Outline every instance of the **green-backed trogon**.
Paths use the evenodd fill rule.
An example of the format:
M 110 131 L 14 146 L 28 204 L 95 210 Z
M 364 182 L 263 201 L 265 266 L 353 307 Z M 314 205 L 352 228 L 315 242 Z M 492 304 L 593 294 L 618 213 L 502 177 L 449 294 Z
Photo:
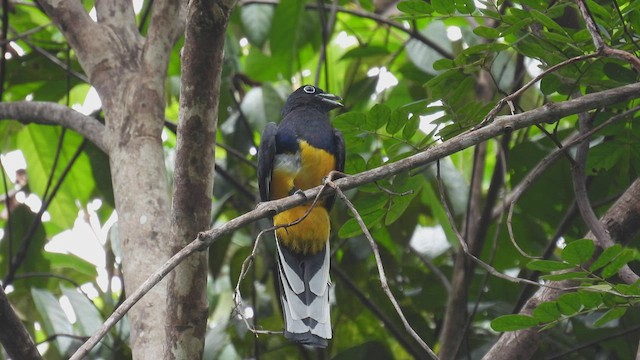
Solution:
M 345 145 L 341 133 L 333 128 L 329 121 L 328 112 L 341 106 L 340 98 L 311 85 L 307 85 L 299 88 L 289 96 L 282 111 L 283 118 L 279 125 L 268 123 L 263 132 L 258 154 L 258 178 L 261 201 L 280 199 L 301 191 L 323 184 L 324 178 L 333 170 L 344 171 Z M 330 253 L 329 246 L 330 222 L 328 213 L 334 201 L 333 196 L 320 201 L 301 222 L 291 226 L 278 228 L 276 234 L 277 261 L 285 328 L 284 333 L 286 338 L 310 346 L 325 347 L 332 335 L 329 300 L 329 275 Z M 312 204 L 308 203 L 282 212 L 273 217 L 274 226 L 290 224 L 304 216 Z

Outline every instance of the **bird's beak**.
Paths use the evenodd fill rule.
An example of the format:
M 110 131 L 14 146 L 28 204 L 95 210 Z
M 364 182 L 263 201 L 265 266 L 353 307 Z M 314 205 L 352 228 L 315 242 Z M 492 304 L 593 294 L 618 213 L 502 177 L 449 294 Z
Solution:
M 335 107 L 340 107 L 344 106 L 343 104 L 338 101 L 342 101 L 342 98 L 338 96 L 332 94 L 324 93 L 320 93 L 316 95 L 316 96 L 320 97 L 321 101 L 325 103 L 327 103 Z

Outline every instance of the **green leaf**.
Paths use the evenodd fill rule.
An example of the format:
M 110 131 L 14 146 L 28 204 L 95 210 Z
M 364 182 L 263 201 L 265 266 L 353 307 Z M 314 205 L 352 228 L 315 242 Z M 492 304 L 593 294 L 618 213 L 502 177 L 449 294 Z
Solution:
M 527 268 L 537 271 L 548 272 L 562 270 L 571 269 L 575 267 L 574 265 L 562 262 L 550 260 L 533 260 L 527 264 Z
M 375 131 L 379 129 L 389 121 L 391 115 L 391 111 L 389 107 L 383 104 L 375 104 L 372 108 L 367 114 L 365 125 L 368 130 Z
M 592 256 L 595 250 L 595 246 L 593 241 L 588 239 L 580 239 L 572 242 L 566 245 L 561 254 L 561 258 L 568 263 L 576 265 L 582 264 L 589 260 Z
M 585 308 L 590 309 L 596 308 L 602 304 L 602 294 L 598 292 L 581 290 L 578 293 L 580 297 L 580 301 Z
M 377 56 L 384 56 L 390 54 L 390 50 L 386 47 L 378 46 L 367 45 L 369 46 L 361 46 L 351 49 L 344 54 L 340 59 L 341 60 L 351 59 L 356 58 L 363 58 Z
M 393 191 L 400 193 L 407 193 L 405 194 L 392 196 L 387 215 L 385 219 L 385 225 L 390 225 L 399 219 L 409 206 L 411 202 L 420 191 L 424 183 L 422 177 L 417 175 L 415 176 L 410 176 L 403 174 L 398 176 L 394 179 L 393 186 Z
M 67 318 L 58 300 L 48 291 L 32 287 L 31 292 L 34 302 L 42 320 L 42 325 L 47 335 L 62 334 L 73 334 L 73 330 L 71 324 Z M 70 348 L 73 342 L 71 338 L 63 336 L 59 336 L 54 341 L 58 347 L 59 353 L 63 357 Z
M 444 15 L 445 14 L 451 14 L 455 12 L 455 2 L 451 0 L 432 0 L 431 4 L 433 9 L 434 10 L 439 13 Z
M 494 28 L 483 26 L 478 26 L 473 29 L 473 33 L 479 36 L 489 39 L 495 39 L 500 37 L 500 31 Z
M 410 117 L 405 125 L 402 133 L 402 137 L 406 140 L 410 140 L 417 131 L 419 127 L 420 121 L 420 117 L 416 115 L 414 115 Z
M 620 318 L 621 317 L 626 313 L 627 309 L 626 307 L 616 307 L 618 308 L 613 308 L 608 311 L 604 314 L 598 319 L 594 322 L 594 326 L 596 327 L 600 327 L 609 322 Z
M 247 4 L 247 5 L 240 7 L 240 16 L 242 25 L 245 31 L 245 35 L 250 42 L 260 48 L 263 46 L 269 35 L 270 30 L 274 13 L 274 6 L 262 4 Z
M 102 317 L 97 309 L 94 305 L 85 295 L 81 294 L 78 290 L 62 286 L 61 289 L 63 294 L 69 299 L 76 317 L 80 330 L 80 335 L 89 336 L 93 335 L 102 325 L 103 321 Z M 107 334 L 106 341 L 109 345 L 112 341 Z
M 345 164 L 345 171 L 349 174 L 356 174 L 362 172 L 366 170 L 366 162 L 362 156 L 358 154 L 349 154 L 346 159 Z
M 360 226 L 355 218 L 352 218 L 347 221 L 344 224 L 340 229 L 338 233 L 339 237 L 344 239 L 353 237 L 362 234 L 362 230 Z M 364 222 L 369 229 L 373 226 L 379 223 L 383 218 L 386 212 L 385 209 L 378 209 L 367 214 L 361 215 Z
M 549 17 L 543 13 L 537 10 L 533 9 L 529 12 L 534 19 L 550 30 L 553 30 L 561 34 L 566 34 L 565 30 L 553 20 Z
M 18 134 L 17 145 L 23 152 L 27 162 L 30 189 L 42 198 L 51 172 L 54 171 L 53 182 L 57 182 L 61 178 L 64 169 L 71 161 L 75 153 L 83 141 L 83 137 L 72 131 L 65 131 L 64 141 L 60 149 L 60 154 L 56 168 L 53 169 L 58 140 L 61 136 L 61 129 L 57 127 L 28 125 Z M 81 153 L 65 177 L 54 199 L 49 205 L 48 210 L 51 215 L 51 222 L 63 229 L 67 229 L 72 227 L 78 215 L 78 208 L 77 203 L 86 204 L 93 191 L 95 184 L 92 176 L 90 163 L 86 153 Z
M 568 293 L 561 296 L 557 301 L 558 307 L 561 313 L 568 316 L 572 315 L 580 311 L 582 307 L 580 296 L 578 293 Z
M 558 319 L 562 316 L 555 301 L 547 302 L 542 303 L 532 311 L 532 315 L 540 322 L 544 323 L 554 321 Z
M 394 109 L 391 115 L 389 122 L 387 124 L 386 129 L 387 133 L 392 135 L 400 131 L 407 121 L 408 116 L 407 112 L 400 109 Z
M 510 314 L 501 316 L 491 321 L 491 326 L 494 331 L 501 332 L 513 331 L 525 329 L 537 326 L 540 322 L 539 320 L 533 317 L 525 315 L 515 314 Z
M 356 134 L 360 133 L 366 121 L 366 117 L 365 113 L 353 111 L 351 112 L 345 113 L 338 116 L 333 120 L 333 125 L 339 130 L 346 136 L 352 136 Z
M 457 11 L 464 14 L 470 14 L 474 12 L 476 8 L 473 0 L 456 0 L 455 2 Z
M 567 273 L 551 274 L 541 276 L 542 279 L 552 281 L 560 281 L 564 280 L 580 278 L 584 278 L 588 276 L 589 275 L 585 272 L 565 272 Z
M 397 9 L 402 12 L 412 15 L 427 15 L 432 13 L 433 11 L 429 3 L 419 0 L 411 0 L 409 1 L 402 1 L 397 4 Z
M 589 268 L 590 271 L 594 272 L 608 264 L 612 259 L 616 257 L 621 253 L 623 248 L 620 244 L 614 244 L 614 245 L 604 250 L 597 259 L 593 262 Z
M 290 77 L 294 63 L 293 58 L 297 50 L 296 40 L 300 33 L 301 25 L 300 21 L 303 17 L 304 9 L 304 2 L 300 0 L 282 0 L 276 7 L 272 23 L 270 38 L 270 45 L 271 53 L 275 61 L 269 63 L 279 65 L 284 73 L 285 77 Z
M 633 250 L 627 248 L 623 249 L 619 255 L 613 259 L 609 265 L 605 266 L 601 273 L 601 276 L 606 279 L 614 275 L 625 265 L 629 262 L 634 259 L 635 255 Z
M 628 152 L 628 150 L 618 142 L 612 141 L 607 141 L 596 146 L 590 149 L 588 158 L 585 167 L 591 174 L 595 174 L 601 170 L 608 170 L 614 167 Z

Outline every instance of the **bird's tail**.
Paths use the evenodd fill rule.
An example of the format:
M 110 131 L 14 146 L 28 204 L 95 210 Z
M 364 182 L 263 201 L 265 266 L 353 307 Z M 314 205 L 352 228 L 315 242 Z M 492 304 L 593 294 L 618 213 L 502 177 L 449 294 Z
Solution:
M 322 250 L 313 255 L 304 255 L 292 252 L 285 246 L 281 245 L 280 241 L 276 239 L 278 255 L 278 270 L 281 287 L 281 296 L 285 325 L 284 335 L 288 339 L 306 345 L 317 347 L 327 347 L 328 340 L 333 336 L 330 321 L 329 288 L 329 281 L 330 254 L 328 241 Z

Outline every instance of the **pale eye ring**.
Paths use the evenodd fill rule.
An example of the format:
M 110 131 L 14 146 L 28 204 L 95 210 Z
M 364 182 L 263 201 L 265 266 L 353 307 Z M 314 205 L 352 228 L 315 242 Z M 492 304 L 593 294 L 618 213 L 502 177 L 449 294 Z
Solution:
M 315 93 L 316 90 L 315 89 L 313 86 L 308 85 L 303 88 L 303 91 L 309 94 L 311 94 Z

